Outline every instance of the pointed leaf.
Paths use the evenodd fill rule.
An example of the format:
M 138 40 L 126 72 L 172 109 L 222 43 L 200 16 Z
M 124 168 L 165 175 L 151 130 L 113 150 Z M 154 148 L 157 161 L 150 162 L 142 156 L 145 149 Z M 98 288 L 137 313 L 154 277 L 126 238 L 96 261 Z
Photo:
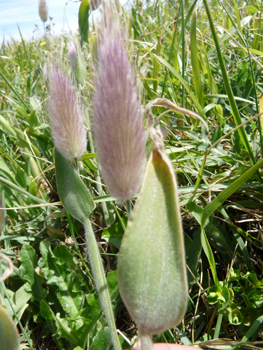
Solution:
M 86 187 L 73 167 L 70 162 L 61 155 L 58 150 L 55 150 L 55 162 L 56 172 L 57 186 L 60 199 L 65 208 L 69 213 L 73 217 L 81 222 L 88 218 L 94 209 L 95 207 L 92 197 L 89 191 Z
M 137 202 L 125 232 L 118 259 L 118 273 L 120 293 L 128 309 L 138 328 L 150 333 L 158 333 L 169 328 L 173 327 L 179 323 L 184 315 L 187 303 L 187 293 L 186 268 L 183 237 L 177 187 L 174 172 L 169 159 L 164 153 L 155 148 L 149 160 L 142 188 Z

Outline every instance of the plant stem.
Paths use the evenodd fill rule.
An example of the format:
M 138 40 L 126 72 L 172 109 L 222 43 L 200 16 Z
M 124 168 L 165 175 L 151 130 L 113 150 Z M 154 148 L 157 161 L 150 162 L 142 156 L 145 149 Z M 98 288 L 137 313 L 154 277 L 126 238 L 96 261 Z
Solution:
M 221 326 L 222 323 L 223 313 L 219 313 L 218 316 L 216 325 L 215 329 L 214 336 L 215 339 L 219 338 Z
M 75 160 L 75 168 L 78 174 L 79 172 L 78 162 L 77 158 L 73 159 Z
M 86 219 L 84 222 L 84 226 L 87 246 L 87 249 L 95 285 L 99 295 L 102 307 L 110 332 L 113 345 L 115 350 L 121 350 L 121 346 L 119 340 L 116 329 L 114 317 L 113 310 L 107 285 L 107 283 L 104 271 L 100 254 L 90 220 Z
M 139 330 L 139 334 L 141 345 L 141 350 L 153 350 L 153 348 L 152 335 L 148 333 L 142 332 L 144 331 Z
M 131 216 L 132 210 L 131 200 L 127 200 L 125 203 L 126 205 L 127 214 L 128 220 Z
M 106 222 L 106 227 L 109 227 L 111 223 L 110 220 L 109 212 L 107 206 L 105 202 L 103 202 L 101 203 L 104 216 L 105 224 Z M 100 177 L 99 170 L 95 172 L 94 172 L 96 183 L 96 185 L 99 195 L 103 195 L 104 193 L 101 183 L 101 179 Z M 90 147 L 91 154 L 95 152 L 93 141 L 92 133 L 90 132 L 88 132 L 88 136 Z M 90 130 L 90 122 L 88 114 L 87 117 L 88 127 Z M 83 91 L 82 89 L 82 93 L 83 95 Z

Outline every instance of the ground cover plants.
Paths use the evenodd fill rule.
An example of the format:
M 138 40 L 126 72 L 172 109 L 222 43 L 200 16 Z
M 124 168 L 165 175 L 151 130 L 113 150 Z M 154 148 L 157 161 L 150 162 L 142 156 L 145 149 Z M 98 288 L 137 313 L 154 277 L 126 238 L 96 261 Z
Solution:
M 140 92 L 145 131 L 148 121 L 146 107 L 153 100 L 165 98 L 172 102 L 151 104 L 151 111 L 160 124 L 164 140 L 164 151 L 176 174 L 184 235 L 189 294 L 186 314 L 178 326 L 153 336 L 153 341 L 199 346 L 203 348 L 262 348 L 263 295 L 262 179 L 263 119 L 260 114 L 263 110 L 262 59 L 263 51 L 261 1 L 194 1 L 180 1 L 131 2 L 119 9 L 120 23 L 125 24 L 129 38 L 125 44 L 133 69 L 135 89 Z M 117 272 L 117 258 L 128 219 L 137 200 L 137 193 L 127 202 L 116 200 L 108 190 L 106 169 L 100 173 L 93 128 L 95 83 L 94 78 L 98 56 L 98 28 L 86 20 L 90 12 L 89 1 L 82 0 L 79 17 L 79 32 L 77 36 L 69 34 L 58 37 L 46 32 L 41 38 L 25 41 L 21 32 L 21 41 L 2 42 L 0 53 L 0 88 L 1 92 L 0 119 L 0 169 L 1 203 L 0 220 L 0 247 L 2 256 L 0 277 L 9 267 L 9 258 L 14 266 L 10 277 L 0 282 L 0 316 L 12 318 L 18 329 L 21 349 L 83 349 L 98 350 L 114 349 L 110 329 L 101 306 L 91 252 L 87 251 L 86 238 L 97 239 L 88 242 L 101 254 L 118 334 L 115 339 L 121 349 L 128 349 L 137 340 L 138 331 L 120 297 Z M 51 107 L 52 69 L 57 69 L 55 63 L 59 62 L 75 90 L 86 126 L 87 144 L 72 164 L 54 149 L 55 136 L 50 121 Z M 74 205 L 69 205 L 67 181 L 70 176 L 75 185 L 73 193 L 81 192 Z M 154 147 L 153 139 L 147 135 L 146 156 L 148 160 Z M 199 119 L 187 114 L 186 109 L 199 115 Z M 174 110 L 173 104 L 185 110 Z M 156 217 L 156 225 L 164 219 Z M 107 152 L 113 152 L 110 144 Z

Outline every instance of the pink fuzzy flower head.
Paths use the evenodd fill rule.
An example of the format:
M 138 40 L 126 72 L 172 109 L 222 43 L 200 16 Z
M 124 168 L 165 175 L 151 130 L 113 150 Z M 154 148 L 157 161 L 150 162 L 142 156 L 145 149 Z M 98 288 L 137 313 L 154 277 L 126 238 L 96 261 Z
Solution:
M 53 66 L 50 71 L 49 78 L 49 92 L 48 107 L 49 117 L 51 125 L 52 135 L 54 139 L 55 146 L 65 158 L 71 160 L 75 158 L 80 158 L 86 150 L 87 143 L 86 132 L 84 126 L 84 118 L 79 103 L 77 93 L 68 76 L 58 66 Z
M 145 146 L 145 134 L 143 128 L 141 107 L 140 100 L 136 92 L 135 83 L 132 69 L 127 51 L 128 45 L 127 37 L 125 39 L 118 20 L 111 17 L 107 17 L 104 21 L 104 25 L 101 29 L 98 39 L 98 56 L 97 71 L 94 84 L 95 88 L 95 92 L 93 98 L 93 104 L 94 114 L 93 127 L 98 157 L 100 163 L 102 175 L 110 193 L 122 202 L 133 197 L 140 187 L 144 173 L 146 157 Z

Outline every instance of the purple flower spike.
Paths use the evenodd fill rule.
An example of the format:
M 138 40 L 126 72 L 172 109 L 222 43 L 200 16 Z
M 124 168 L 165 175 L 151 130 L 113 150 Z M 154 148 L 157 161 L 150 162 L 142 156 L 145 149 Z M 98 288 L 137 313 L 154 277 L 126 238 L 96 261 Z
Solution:
M 96 144 L 97 152 L 103 178 L 111 194 L 117 198 L 122 203 L 126 200 L 132 198 L 139 189 L 144 173 L 146 157 L 145 146 L 146 140 L 142 122 L 142 116 L 140 100 L 136 93 L 134 77 L 128 54 L 123 46 L 128 47 L 127 39 L 124 38 L 118 20 L 114 19 L 108 21 L 108 17 L 98 39 L 98 69 L 95 80 L 95 92 L 93 98 L 93 105 L 94 113 L 93 128 Z
M 69 78 L 60 68 L 55 66 L 51 68 L 49 79 L 50 86 L 49 87 L 48 111 L 51 125 L 52 135 L 54 139 L 55 146 L 65 158 L 71 160 L 75 158 L 80 158 L 86 150 L 87 143 L 86 132 L 84 126 L 84 118 L 78 102 L 78 98 L 77 93 Z

